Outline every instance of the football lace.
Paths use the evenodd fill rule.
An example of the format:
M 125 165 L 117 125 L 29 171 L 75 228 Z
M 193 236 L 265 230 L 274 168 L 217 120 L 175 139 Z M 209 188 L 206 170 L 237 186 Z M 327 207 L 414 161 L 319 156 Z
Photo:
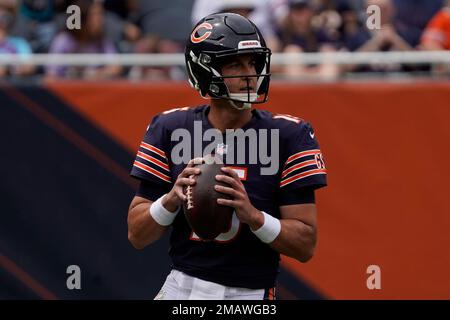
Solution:
M 187 209 L 191 209 L 194 208 L 193 201 L 193 197 L 192 186 L 190 185 L 189 184 L 186 188 L 187 205 Z M 192 178 L 195 176 L 193 175 L 192 175 L 188 178 Z

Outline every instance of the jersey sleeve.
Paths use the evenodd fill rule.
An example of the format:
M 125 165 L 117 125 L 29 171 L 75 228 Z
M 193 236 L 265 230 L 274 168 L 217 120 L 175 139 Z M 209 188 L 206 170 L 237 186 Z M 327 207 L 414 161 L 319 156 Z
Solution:
M 159 115 L 158 115 L 153 118 L 139 147 L 130 175 L 146 183 L 144 184 L 152 187 L 146 189 L 151 191 L 152 194 L 146 194 L 146 198 L 158 198 L 169 190 L 172 183 L 168 157 L 167 156 L 169 153 L 167 136 L 168 138 L 164 124 Z
M 286 159 L 283 165 L 280 180 L 280 193 L 291 193 L 297 189 L 303 189 L 307 188 L 313 190 L 323 187 L 327 185 L 327 181 L 326 177 L 327 173 L 323 156 L 321 151 L 312 126 L 308 123 L 303 121 L 290 130 L 286 144 Z

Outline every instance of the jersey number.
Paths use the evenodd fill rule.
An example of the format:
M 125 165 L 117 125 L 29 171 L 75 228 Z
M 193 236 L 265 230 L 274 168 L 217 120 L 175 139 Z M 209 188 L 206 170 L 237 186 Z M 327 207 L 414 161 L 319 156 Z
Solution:
M 233 212 L 231 225 L 228 231 L 224 233 L 219 234 L 213 241 L 219 243 L 227 243 L 233 241 L 234 241 L 238 234 L 241 226 L 240 222 L 235 212 Z M 191 232 L 191 234 L 190 239 L 196 241 L 201 241 L 201 240 L 195 232 Z

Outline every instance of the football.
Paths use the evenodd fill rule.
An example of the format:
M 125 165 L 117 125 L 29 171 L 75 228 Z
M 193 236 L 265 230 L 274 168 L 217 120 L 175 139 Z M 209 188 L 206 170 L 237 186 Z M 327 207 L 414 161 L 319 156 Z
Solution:
M 214 188 L 215 185 L 229 186 L 229 185 L 216 180 L 215 176 L 219 174 L 226 174 L 220 170 L 225 165 L 210 160 L 202 164 L 194 165 L 201 170 L 200 174 L 195 176 L 196 184 L 184 188 L 184 194 L 188 197 L 183 206 L 186 218 L 192 230 L 203 240 L 210 241 L 216 238 L 220 233 L 224 233 L 230 229 L 234 208 L 227 206 L 221 205 L 216 202 L 218 198 L 230 199 L 231 197 L 225 194 L 217 192 Z

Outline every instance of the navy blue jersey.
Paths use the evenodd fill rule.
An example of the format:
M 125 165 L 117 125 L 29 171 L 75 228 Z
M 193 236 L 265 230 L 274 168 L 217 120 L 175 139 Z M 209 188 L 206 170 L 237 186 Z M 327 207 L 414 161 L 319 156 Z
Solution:
M 254 135 L 244 139 L 245 155 L 241 154 L 243 145 L 232 141 L 235 137 L 220 133 L 222 140 L 214 141 L 210 136 L 201 134 L 213 128 L 207 117 L 209 106 L 169 110 L 154 117 L 141 144 L 130 174 L 151 186 L 145 197 L 153 201 L 169 191 L 188 162 L 180 163 L 180 158 L 189 159 L 199 156 L 198 152 L 221 154 L 225 164 L 232 167 L 238 174 L 254 207 L 280 219 L 280 206 L 296 203 L 296 195 L 307 189 L 313 190 L 326 185 L 326 171 L 324 162 L 312 126 L 301 119 L 287 115 L 274 115 L 266 111 L 252 110 L 253 118 L 242 128 L 242 132 Z M 246 224 L 241 224 L 235 214 L 229 231 L 218 236 L 213 242 L 202 242 L 190 228 L 182 212 L 175 219 L 170 239 L 170 254 L 174 268 L 196 277 L 229 286 L 251 288 L 256 289 L 274 287 L 279 265 L 279 253 L 258 239 Z M 181 139 L 182 133 L 190 133 L 191 140 Z M 182 140 L 186 148 L 180 148 Z M 199 141 L 201 148 L 193 142 Z

